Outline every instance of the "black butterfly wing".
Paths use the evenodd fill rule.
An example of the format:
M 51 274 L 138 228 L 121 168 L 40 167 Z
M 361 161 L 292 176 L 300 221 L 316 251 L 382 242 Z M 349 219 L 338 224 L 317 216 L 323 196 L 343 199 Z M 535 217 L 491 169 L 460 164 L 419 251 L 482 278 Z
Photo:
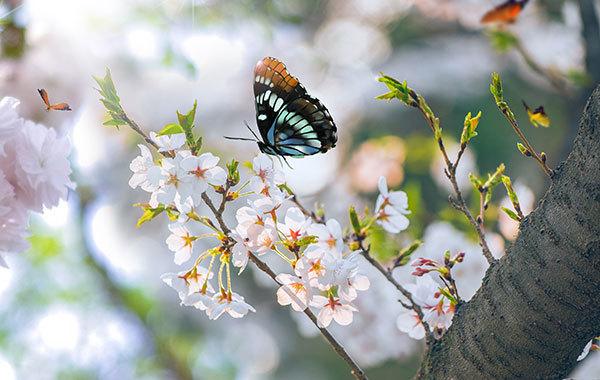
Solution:
M 272 145 L 277 155 L 299 157 L 325 152 L 334 147 L 337 141 L 337 128 L 328 110 L 319 100 L 308 95 L 295 99 L 288 103 L 279 112 L 272 127 L 268 130 L 266 143 Z
M 287 70 L 285 65 L 277 59 L 272 57 L 265 57 L 256 64 L 254 71 L 254 90 L 257 124 L 262 138 L 266 141 L 266 135 L 279 111 L 283 108 L 283 105 L 292 100 L 306 94 L 306 90 L 300 83 L 297 78 L 291 75 Z

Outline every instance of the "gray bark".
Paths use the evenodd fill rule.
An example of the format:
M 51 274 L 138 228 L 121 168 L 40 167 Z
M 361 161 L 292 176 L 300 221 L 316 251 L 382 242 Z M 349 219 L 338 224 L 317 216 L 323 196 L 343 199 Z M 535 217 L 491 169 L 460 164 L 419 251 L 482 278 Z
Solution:
M 436 342 L 426 354 L 417 377 L 441 379 L 560 379 L 569 374 L 577 363 L 576 359 L 589 339 L 600 334 L 600 86 L 591 96 L 584 111 L 573 149 L 566 160 L 555 171 L 549 189 L 536 208 L 521 224 L 519 236 L 500 261 L 486 273 L 482 286 L 470 302 L 460 306 L 450 328 L 441 341 Z

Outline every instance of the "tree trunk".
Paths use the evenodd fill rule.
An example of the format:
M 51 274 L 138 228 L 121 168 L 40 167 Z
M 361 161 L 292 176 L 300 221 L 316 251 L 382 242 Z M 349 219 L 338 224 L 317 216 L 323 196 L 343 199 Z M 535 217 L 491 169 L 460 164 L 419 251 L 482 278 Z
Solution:
M 426 354 L 417 377 L 441 379 L 561 379 L 570 373 L 577 363 L 576 359 L 588 341 L 600 333 L 600 85 L 588 100 L 573 148 L 567 159 L 555 171 L 549 189 L 534 211 L 521 223 L 519 235 L 504 257 L 486 274 L 482 286 L 470 302 L 461 305 L 449 330 Z

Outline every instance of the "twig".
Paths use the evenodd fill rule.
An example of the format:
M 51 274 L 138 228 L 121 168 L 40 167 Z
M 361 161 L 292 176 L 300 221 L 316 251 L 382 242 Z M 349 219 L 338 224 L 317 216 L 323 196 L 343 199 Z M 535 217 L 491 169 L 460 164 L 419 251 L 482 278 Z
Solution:
M 328 330 L 319 326 L 317 319 L 308 307 L 304 312 L 319 330 L 337 354 L 347 363 L 351 370 L 352 375 L 358 380 L 367 380 L 365 373 L 329 332 Z M 216 219 L 223 233 L 230 239 L 229 235 L 231 231 L 223 219 L 223 214 L 227 200 L 227 191 L 227 187 L 218 209 L 206 193 L 201 194 L 202 199 L 211 211 Z M 250 260 L 262 271 L 271 277 L 275 282 L 279 283 L 276 279 L 276 275 L 267 264 L 263 262 L 251 253 L 249 256 Z M 123 113 L 123 118 L 133 130 L 139 134 L 149 144 L 158 149 L 157 144 L 147 136 L 141 128 L 132 120 Z
M 515 49 L 521 56 L 527 65 L 535 72 L 546 79 L 554 88 L 560 92 L 565 95 L 571 95 L 568 89 L 567 83 L 564 78 L 556 73 L 541 66 L 531 55 L 524 47 L 520 40 L 518 38 L 515 44 Z
M 358 366 L 341 345 L 331 334 L 327 329 L 319 327 L 317 319 L 313 312 L 308 307 L 304 310 L 304 314 L 308 316 L 313 323 L 320 331 L 324 337 L 334 350 L 348 365 L 351 369 L 352 375 L 358 380 L 367 379 L 366 375 L 359 366 Z M 269 266 L 253 254 L 251 253 L 248 257 L 258 268 L 269 276 L 275 281 L 279 283 L 276 278 L 277 275 L 271 270 Z
M 450 181 L 455 194 L 456 199 L 453 199 L 450 203 L 464 214 L 472 226 L 477 232 L 479 240 L 479 244 L 482 248 L 482 252 L 489 264 L 493 265 L 496 261 L 492 254 L 486 241 L 484 232 L 471 213 L 463 197 L 458 185 L 456 177 L 456 171 L 458 163 L 462 154 L 459 155 L 456 160 L 456 165 L 453 165 L 449 158 L 442 138 L 441 137 L 437 139 L 438 146 L 444 159 L 446 166 L 445 173 Z M 434 133 L 435 133 L 435 128 L 432 121 L 420 104 L 415 105 L 421 112 L 423 116 Z M 415 92 L 415 98 L 417 96 Z
M 499 107 L 500 111 L 505 117 L 527 150 L 540 166 L 548 177 L 551 177 L 553 172 L 548 166 L 545 159 L 538 153 L 526 137 L 520 128 L 516 120 L 508 107 Z

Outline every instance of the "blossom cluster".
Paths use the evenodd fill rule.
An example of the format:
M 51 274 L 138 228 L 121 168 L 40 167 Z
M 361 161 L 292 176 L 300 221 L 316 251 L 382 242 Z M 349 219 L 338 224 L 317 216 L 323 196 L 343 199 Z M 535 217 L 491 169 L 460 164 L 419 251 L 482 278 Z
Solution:
M 351 323 L 357 309 L 352 303 L 358 296 L 358 292 L 369 288 L 369 279 L 358 271 L 358 252 L 352 252 L 345 242 L 341 225 L 336 219 L 322 220 L 292 204 L 283 173 L 277 169 L 270 158 L 262 154 L 254 158 L 251 164 L 251 177 L 237 189 L 233 190 L 239 179 L 234 181 L 229 165 L 227 171 L 218 166 L 219 158 L 209 153 L 196 154 L 185 147 L 186 139 L 184 134 L 161 135 L 151 134 L 152 139 L 164 157 L 156 162 L 147 147 L 140 145 L 141 155 L 135 158 L 130 166 L 133 173 L 129 184 L 133 189 L 138 187 L 151 194 L 145 211 L 156 215 L 165 210 L 173 221 L 169 226 L 170 234 L 166 241 L 170 250 L 174 252 L 174 263 L 181 265 L 191 260 L 199 238 L 212 237 L 218 240 L 218 244 L 197 255 L 192 268 L 178 273 L 168 273 L 162 276 L 163 281 L 178 291 L 182 304 L 204 310 L 210 319 L 216 319 L 225 312 L 236 319 L 255 309 L 232 289 L 232 267 L 239 268 L 240 274 L 253 256 L 277 255 L 289 265 L 290 273 L 277 273 L 276 280 L 281 285 L 277 292 L 277 300 L 282 305 L 290 305 L 294 311 L 303 311 L 310 306 L 317 311 L 319 325 L 326 328 L 333 320 L 342 326 Z M 241 198 L 246 198 L 246 203 L 235 211 L 236 226 L 230 231 L 216 225 L 209 217 L 201 215 L 200 210 L 210 187 L 223 196 L 223 203 Z M 391 213 L 395 212 L 395 201 L 381 199 L 381 210 Z M 211 229 L 211 233 L 199 235 L 193 233 L 193 224 L 199 223 Z
M 18 100 L 10 97 L 5 97 L 0 100 L 0 265 L 6 266 L 1 254 L 9 252 L 21 252 L 28 248 L 27 231 L 30 212 L 41 212 L 46 208 L 51 208 L 58 205 L 59 201 L 67 198 L 68 190 L 74 186 L 69 178 L 71 171 L 68 156 L 72 147 L 67 137 L 59 137 L 55 130 L 22 118 L 17 114 Z

